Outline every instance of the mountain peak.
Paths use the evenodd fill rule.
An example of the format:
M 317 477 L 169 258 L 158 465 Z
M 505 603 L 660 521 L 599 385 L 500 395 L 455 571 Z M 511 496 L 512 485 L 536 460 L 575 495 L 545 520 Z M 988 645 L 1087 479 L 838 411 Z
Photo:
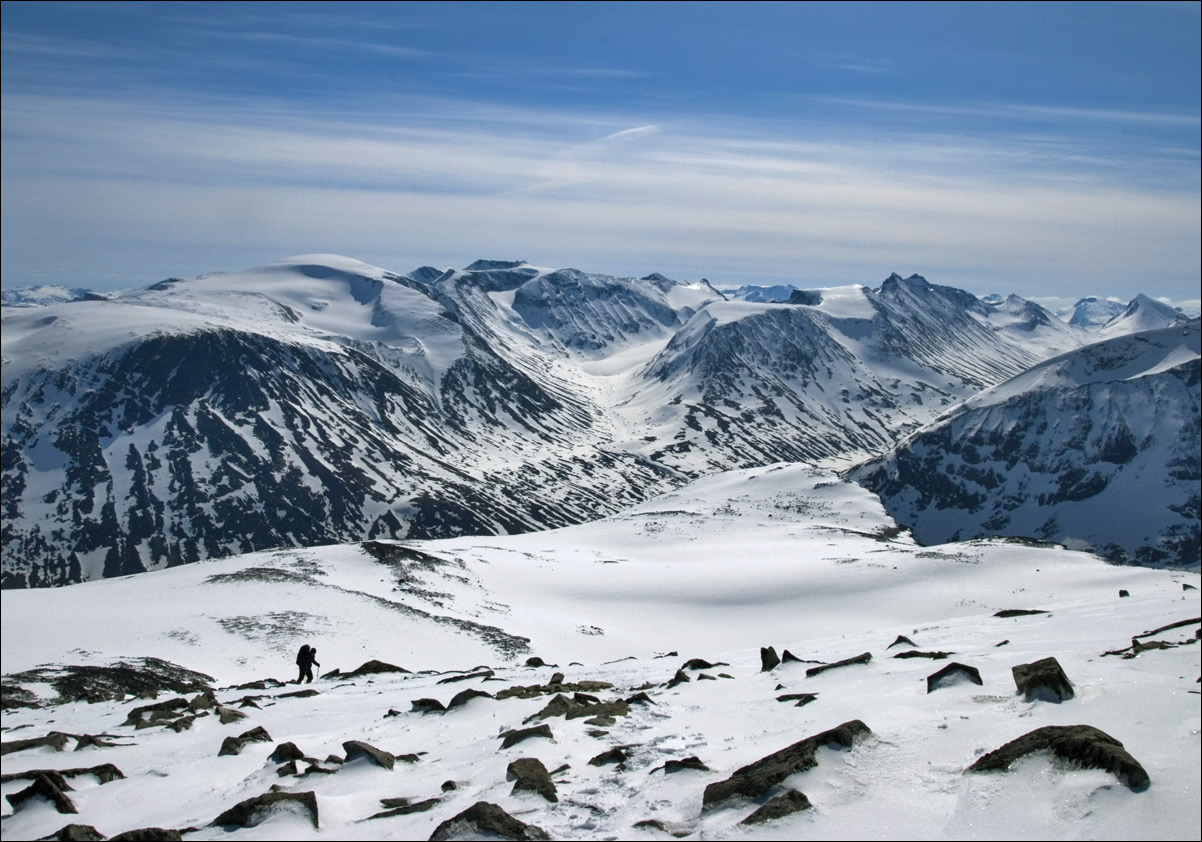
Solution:
M 528 265 L 527 261 L 523 260 L 499 260 L 479 259 L 465 267 L 464 271 L 484 271 L 514 269 Z

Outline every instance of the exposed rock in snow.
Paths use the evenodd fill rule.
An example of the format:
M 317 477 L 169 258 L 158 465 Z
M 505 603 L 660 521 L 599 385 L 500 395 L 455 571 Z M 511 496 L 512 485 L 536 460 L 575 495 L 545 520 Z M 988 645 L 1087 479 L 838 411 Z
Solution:
M 1149 776 L 1141 765 L 1124 748 L 1122 743 L 1099 729 L 1086 725 L 1046 726 L 1030 732 L 983 756 L 969 767 L 970 771 L 982 772 L 1008 769 L 1016 760 L 1030 753 L 1049 749 L 1058 757 L 1071 762 L 1112 772 L 1133 789 L 1144 789 L 1150 784 Z

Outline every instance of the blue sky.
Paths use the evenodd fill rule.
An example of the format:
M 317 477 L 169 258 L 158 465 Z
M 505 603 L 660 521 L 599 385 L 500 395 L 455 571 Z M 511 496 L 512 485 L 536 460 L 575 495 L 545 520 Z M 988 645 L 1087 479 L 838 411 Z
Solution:
M 973 290 L 1054 296 L 1150 294 L 1197 300 L 1202 262 L 1200 7 L 1198 3 L 813 4 L 195 3 L 5 3 L 2 45 L 2 278 L 5 288 L 41 283 L 110 288 L 255 265 L 298 253 L 335 252 L 404 272 L 423 264 L 461 267 L 479 256 L 621 274 L 661 273 L 719 283 L 876 284 L 894 270 Z

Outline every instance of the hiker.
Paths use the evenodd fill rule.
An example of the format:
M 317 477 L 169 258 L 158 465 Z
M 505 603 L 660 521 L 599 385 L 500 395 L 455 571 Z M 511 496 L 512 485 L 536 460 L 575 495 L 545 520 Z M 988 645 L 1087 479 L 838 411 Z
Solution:
M 320 663 L 316 661 L 316 648 L 310 646 L 307 643 L 300 648 L 297 656 L 296 663 L 299 669 L 298 677 L 295 683 L 299 684 L 305 682 L 311 683 L 313 680 L 313 666 L 320 667 Z

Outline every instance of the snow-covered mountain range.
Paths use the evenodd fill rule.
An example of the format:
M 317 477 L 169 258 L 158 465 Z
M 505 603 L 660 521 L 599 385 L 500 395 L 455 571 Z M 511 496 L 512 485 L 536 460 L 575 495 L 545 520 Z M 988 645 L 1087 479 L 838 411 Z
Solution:
M 6 587 L 79 582 L 260 549 L 381 538 L 422 538 L 519 532 L 568 525 L 613 513 L 701 475 L 788 460 L 844 468 L 881 453 L 975 393 L 1099 337 L 1015 296 L 989 304 L 963 291 L 893 274 L 881 285 L 793 291 L 789 304 L 727 299 L 706 282 L 677 282 L 656 274 L 637 279 L 537 267 L 520 261 L 479 261 L 461 271 L 424 268 L 403 275 L 337 256 L 309 255 L 254 269 L 162 283 L 105 298 L 5 309 L 3 321 L 3 582 Z M 1145 327 L 1153 309 L 1138 298 L 1125 324 Z
M 1200 322 L 1196 319 L 1185 325 L 1122 336 L 1058 356 L 975 396 L 880 457 L 852 471 L 850 476 L 880 495 L 890 513 L 923 541 L 938 542 L 987 535 L 1033 536 L 1098 552 L 1114 561 L 1197 565 L 1200 548 L 1202 418 L 1200 414 Z

